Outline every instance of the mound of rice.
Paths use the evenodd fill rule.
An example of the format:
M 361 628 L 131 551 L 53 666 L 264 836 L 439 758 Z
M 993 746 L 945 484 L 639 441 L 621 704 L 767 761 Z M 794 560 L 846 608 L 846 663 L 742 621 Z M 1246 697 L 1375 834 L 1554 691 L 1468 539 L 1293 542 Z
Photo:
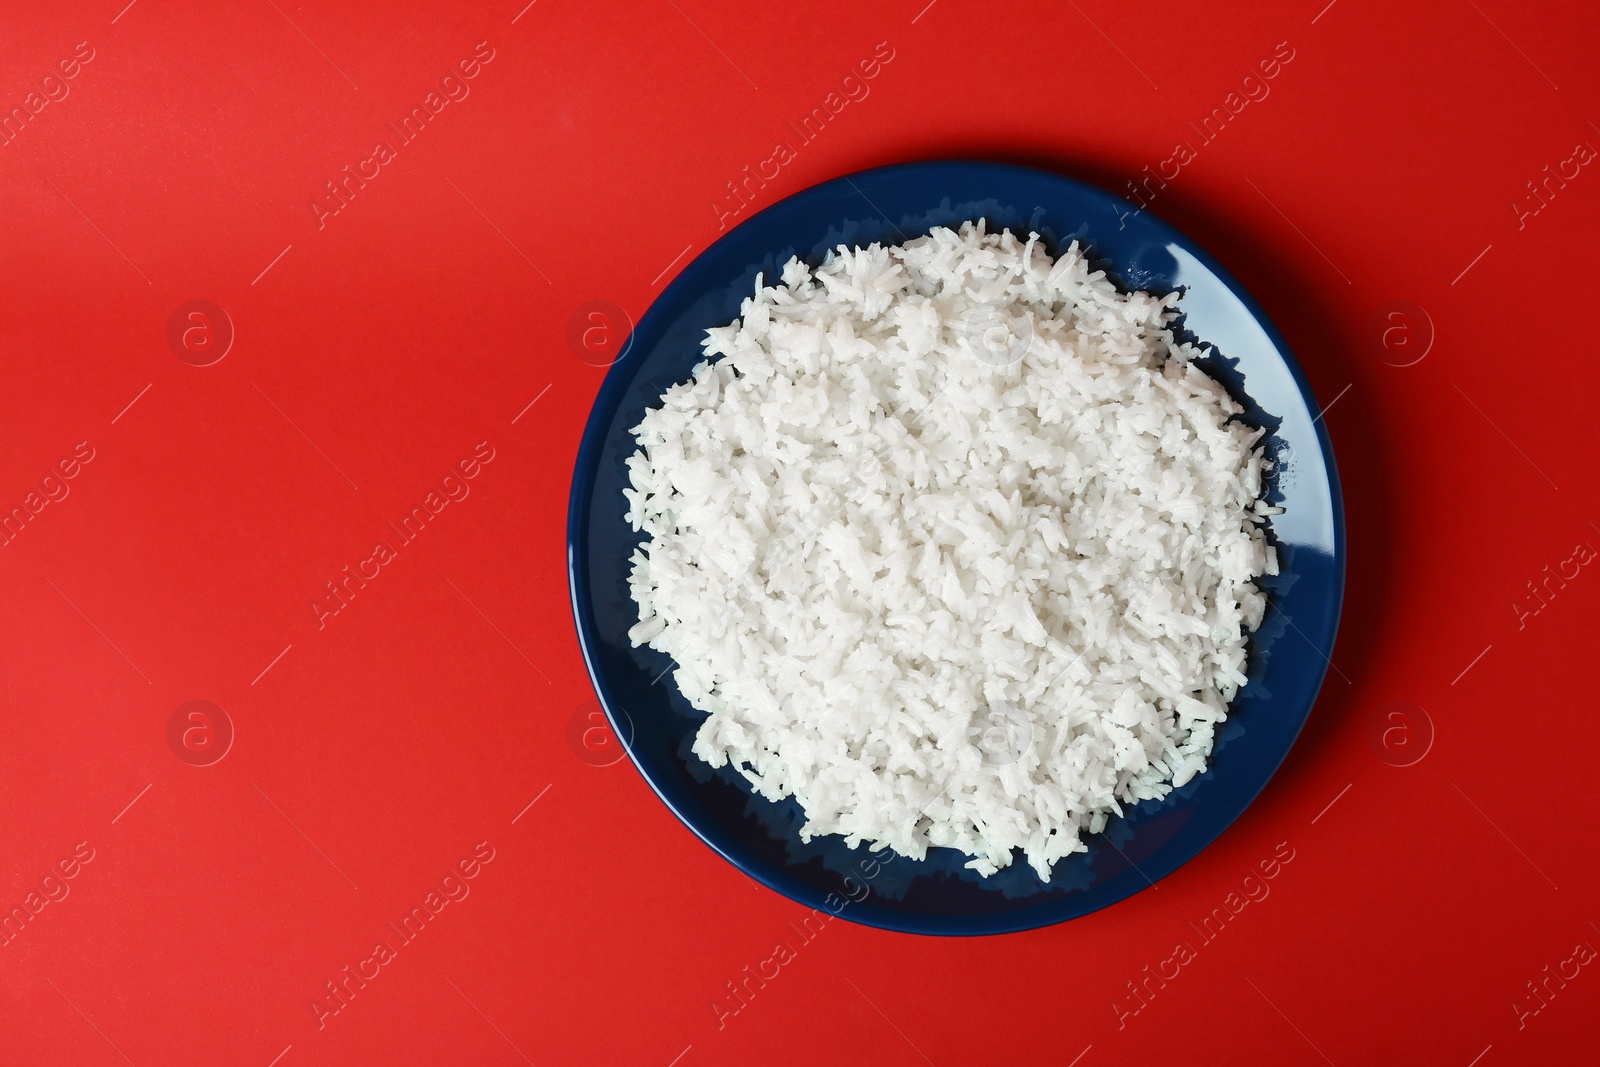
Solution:
M 839 248 L 816 270 L 793 258 L 775 287 L 758 281 L 737 322 L 709 331 L 692 380 L 673 385 L 634 430 L 627 519 L 649 539 L 634 557 L 630 585 L 641 619 L 628 636 L 674 658 L 676 686 L 705 717 L 692 750 L 713 767 L 732 763 L 765 798 L 797 797 L 807 817 L 802 836 L 833 834 L 920 860 L 931 845 L 960 849 L 984 876 L 1009 865 L 1018 848 L 1042 879 L 1129 804 L 1163 796 L 1205 769 L 1217 726 L 1244 677 L 1246 645 L 1266 606 L 1252 579 L 1278 571 L 1265 531 L 1263 432 L 1234 419 L 1241 409 L 1171 333 L 1177 297 L 1120 292 L 1075 244 L 1054 262 L 1038 243 L 969 223 L 891 247 Z

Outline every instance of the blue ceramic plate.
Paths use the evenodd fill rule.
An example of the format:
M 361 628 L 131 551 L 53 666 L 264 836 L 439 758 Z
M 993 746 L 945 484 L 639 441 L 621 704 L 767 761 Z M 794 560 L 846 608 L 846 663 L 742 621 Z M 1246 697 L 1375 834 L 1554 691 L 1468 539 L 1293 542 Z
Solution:
M 990 934 L 1035 928 L 1084 915 L 1138 893 L 1197 855 L 1243 812 L 1281 764 L 1308 716 L 1327 668 L 1343 597 L 1345 546 L 1342 507 L 1332 451 L 1308 383 L 1282 338 L 1250 295 L 1207 253 L 1169 225 L 1112 194 L 1053 173 L 971 161 L 894 165 L 830 181 L 783 200 L 742 223 L 695 259 L 656 299 L 602 383 L 578 451 L 569 510 L 569 579 L 581 647 L 600 700 L 635 764 L 666 805 L 705 842 L 746 874 L 802 904 L 880 928 L 931 934 Z M 1271 606 L 1252 643 L 1248 677 L 1217 740 L 1210 770 L 1158 802 L 1145 802 L 1090 839 L 1090 849 L 1060 862 L 1046 884 L 1022 860 L 986 879 L 963 868 L 966 856 L 935 848 L 923 862 L 847 847 L 836 837 L 800 842 L 801 809 L 792 799 L 776 804 L 756 796 L 737 774 L 714 771 L 689 754 L 700 716 L 674 688 L 665 654 L 631 647 L 625 633 L 638 617 L 626 583 L 631 555 L 642 539 L 624 521 L 625 458 L 635 450 L 630 430 L 671 384 L 687 378 L 701 356 L 702 331 L 734 319 L 760 271 L 771 284 L 792 254 L 816 265 L 836 244 L 899 243 L 939 226 L 981 217 L 992 230 L 1039 231 L 1053 256 L 1078 238 L 1121 285 L 1160 292 L 1181 289 L 1185 329 L 1215 347 L 1202 365 L 1246 405 L 1250 421 L 1270 428 L 1269 447 L 1279 466 L 1268 498 L 1287 509 L 1271 523 L 1283 573 L 1265 582 Z

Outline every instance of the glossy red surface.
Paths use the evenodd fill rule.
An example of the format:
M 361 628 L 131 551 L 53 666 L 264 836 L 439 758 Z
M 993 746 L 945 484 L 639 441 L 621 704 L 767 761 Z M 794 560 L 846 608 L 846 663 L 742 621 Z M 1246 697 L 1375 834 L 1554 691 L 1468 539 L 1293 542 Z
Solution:
M 1194 5 L 740 4 L 196 4 L 117 0 L 84 8 L 15 4 L 0 14 L 0 199 L 0 507 L 12 518 L 0 546 L 0 783 L 0 1061 L 23 1064 L 817 1063 L 1132 1062 L 1510 1064 L 1583 1059 L 1595 1038 L 1600 861 L 1590 814 L 1600 505 L 1592 439 L 1600 399 L 1587 315 L 1600 201 L 1596 10 L 1576 4 L 1473 2 Z M 693 838 L 597 733 L 564 587 L 564 507 L 577 438 L 607 355 L 589 314 L 603 300 L 636 317 L 674 273 L 740 215 L 821 180 L 881 163 L 947 156 L 1031 162 L 1141 197 L 1208 248 L 1262 300 L 1328 406 L 1351 532 L 1349 591 L 1334 672 L 1295 751 L 1257 803 L 1214 846 L 1153 889 L 1084 919 L 1027 934 L 967 940 L 910 937 L 815 918 L 747 880 Z M 394 530 L 419 506 L 426 521 L 409 540 Z

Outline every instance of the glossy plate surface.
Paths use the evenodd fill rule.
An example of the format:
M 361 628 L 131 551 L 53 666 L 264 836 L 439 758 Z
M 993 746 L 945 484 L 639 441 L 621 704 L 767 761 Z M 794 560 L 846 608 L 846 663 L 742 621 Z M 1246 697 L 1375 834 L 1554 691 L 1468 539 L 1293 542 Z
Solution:
M 656 298 L 601 386 L 578 452 L 568 519 L 569 579 L 581 647 L 598 696 L 635 764 L 668 807 L 710 846 L 747 874 L 795 901 L 877 927 L 932 935 L 1015 932 L 1070 919 L 1124 899 L 1172 872 L 1215 840 L 1257 796 L 1287 754 L 1312 709 L 1334 642 L 1344 587 L 1345 541 L 1342 507 L 1332 452 L 1310 388 L 1284 341 L 1252 298 L 1204 250 L 1150 213 L 1094 187 L 1058 175 L 1014 166 L 968 162 L 928 162 L 880 168 L 814 186 L 751 217 L 703 252 Z M 1250 422 L 1272 428 L 1268 447 L 1279 463 L 1268 498 L 1287 509 L 1271 524 L 1282 573 L 1262 583 L 1269 593 L 1269 612 L 1251 644 L 1248 678 L 1219 734 L 1210 769 L 1161 801 L 1143 803 L 1090 840 L 1089 850 L 1060 862 L 1046 884 L 1022 860 L 986 879 L 964 869 L 965 855 L 935 848 L 923 862 L 847 848 L 838 837 L 799 842 L 800 806 L 756 798 L 742 779 L 694 760 L 688 749 L 701 717 L 675 689 L 665 654 L 630 647 L 625 634 L 638 617 L 626 586 L 630 556 L 643 539 L 624 522 L 625 458 L 635 450 L 630 430 L 670 384 L 687 378 L 700 357 L 703 330 L 732 321 L 761 271 L 770 283 L 793 254 L 816 264 L 837 244 L 900 243 L 927 230 L 981 217 L 997 230 L 1039 231 L 1053 256 L 1078 238 L 1122 287 L 1182 293 L 1183 327 L 1216 348 L 1201 364 L 1246 405 Z

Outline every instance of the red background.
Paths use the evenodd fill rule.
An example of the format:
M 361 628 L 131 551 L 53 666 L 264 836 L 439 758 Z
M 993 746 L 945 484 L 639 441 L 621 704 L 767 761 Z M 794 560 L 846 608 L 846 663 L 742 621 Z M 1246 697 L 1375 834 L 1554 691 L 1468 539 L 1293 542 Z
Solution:
M 1534 1000 L 1527 986 L 1600 939 L 1591 754 L 1599 743 L 1592 672 L 1600 582 L 1575 547 L 1599 548 L 1592 312 L 1600 176 L 1591 165 L 1535 201 L 1524 184 L 1599 141 L 1594 5 L 1460 0 L 1200 4 L 748 3 L 242 3 L 102 0 L 84 5 L 7 5 L 0 22 L 0 107 L 18 108 L 80 40 L 95 56 L 0 149 L 0 510 L 20 506 L 79 441 L 95 456 L 0 549 L 0 908 L 26 910 L 0 952 L 0 1061 L 22 1064 L 638 1063 L 1051 1063 L 1540 1063 L 1590 1054 L 1600 985 L 1589 967 Z M 625 761 L 601 768 L 568 728 L 592 696 L 575 642 L 564 578 L 564 508 L 576 442 L 601 375 L 567 340 L 580 305 L 608 299 L 634 316 L 719 230 L 712 202 L 883 41 L 894 59 L 755 199 L 757 207 L 830 177 L 886 162 L 953 156 L 1033 162 L 1116 189 L 1188 140 L 1198 153 L 1149 205 L 1206 244 L 1267 305 L 1328 408 L 1350 516 L 1350 587 L 1335 667 L 1303 737 L 1269 790 L 1219 842 L 1155 889 L 1085 919 L 1021 935 L 965 940 L 901 936 L 834 921 L 740 1007 L 726 985 L 769 957 L 803 910 L 739 875 L 674 820 Z M 484 40 L 495 54 L 455 101 L 321 227 L 308 203 Z M 309 605 L 483 441 L 495 451 L 469 489 L 322 627 Z M 495 851 L 468 887 L 335 1015 L 310 1004 L 483 841 Z M 168 347 L 168 316 L 193 298 L 220 304 L 237 335 L 221 362 L 196 368 Z M 173 709 L 196 698 L 220 704 L 237 735 L 220 763 L 189 766 L 167 742 Z M 1211 144 L 1190 130 L 1283 42 L 1294 56 Z M 1285 841 L 1295 857 L 1209 944 L 1192 929 Z M 27 912 L 28 894 L 83 841 L 93 853 L 57 900 Z M 1199 953 L 1140 1006 L 1127 987 L 1182 941 Z

